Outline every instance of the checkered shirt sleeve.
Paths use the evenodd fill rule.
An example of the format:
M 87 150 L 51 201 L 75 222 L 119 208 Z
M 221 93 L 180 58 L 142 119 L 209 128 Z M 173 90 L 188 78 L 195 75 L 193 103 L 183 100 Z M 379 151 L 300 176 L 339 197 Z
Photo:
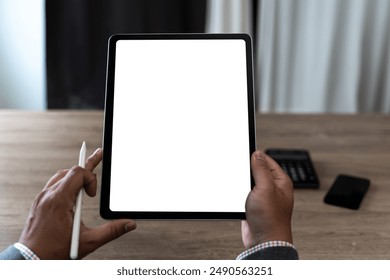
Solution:
M 18 249 L 22 256 L 27 260 L 40 260 L 40 258 L 30 249 L 26 246 L 20 243 L 15 243 L 13 246 L 17 249 Z
M 235 259 L 240 260 L 241 260 L 253 253 L 263 250 L 267 248 L 276 247 L 291 247 L 295 249 L 294 245 L 288 242 L 284 241 L 269 241 L 257 245 L 248 249 L 242 253 Z

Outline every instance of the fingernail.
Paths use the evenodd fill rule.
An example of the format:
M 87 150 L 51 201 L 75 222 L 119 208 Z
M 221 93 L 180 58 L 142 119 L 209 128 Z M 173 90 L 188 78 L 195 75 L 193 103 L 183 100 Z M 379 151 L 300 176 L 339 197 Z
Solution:
M 256 151 L 255 154 L 255 158 L 258 160 L 263 160 L 264 161 L 265 160 L 264 156 L 260 151 Z
M 135 224 L 130 222 L 130 223 L 125 224 L 125 231 L 128 232 L 134 229 L 135 229 Z

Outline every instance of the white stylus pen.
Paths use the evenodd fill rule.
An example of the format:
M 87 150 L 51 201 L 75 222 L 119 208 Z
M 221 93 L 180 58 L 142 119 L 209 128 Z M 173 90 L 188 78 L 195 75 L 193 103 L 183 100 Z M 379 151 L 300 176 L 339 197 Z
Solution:
M 80 232 L 81 214 L 82 202 L 83 190 L 81 189 L 78 194 L 77 196 L 74 214 L 73 225 L 71 241 L 70 258 L 73 259 L 77 259 L 78 255 L 79 240 Z M 85 168 L 86 156 L 86 145 L 85 141 L 84 141 L 81 148 L 79 158 L 79 166 L 83 168 Z

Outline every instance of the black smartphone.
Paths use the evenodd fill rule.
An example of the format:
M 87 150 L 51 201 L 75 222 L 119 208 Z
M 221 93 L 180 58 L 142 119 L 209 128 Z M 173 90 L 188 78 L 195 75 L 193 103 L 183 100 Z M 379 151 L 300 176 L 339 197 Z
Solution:
M 359 209 L 361 203 L 369 187 L 370 183 L 369 179 L 346 175 L 339 175 L 335 180 L 330 189 L 326 195 L 324 199 L 325 203 L 338 206 L 356 210 Z
M 292 179 L 294 188 L 308 188 L 315 189 L 319 188 L 320 183 L 309 154 L 308 150 L 298 149 L 282 149 L 270 148 L 265 151 L 265 153 L 275 160 L 289 176 Z

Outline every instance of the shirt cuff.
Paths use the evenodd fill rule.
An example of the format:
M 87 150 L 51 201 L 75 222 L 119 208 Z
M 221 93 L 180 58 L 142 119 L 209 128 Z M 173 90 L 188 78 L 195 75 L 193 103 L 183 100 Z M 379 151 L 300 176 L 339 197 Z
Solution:
M 27 260 L 40 260 L 40 258 L 30 249 L 26 246 L 18 242 L 18 243 L 13 244 L 14 247 L 19 250 L 20 254 Z
M 241 260 L 245 258 L 249 255 L 259 251 L 263 250 L 267 248 L 276 247 L 290 247 L 296 249 L 294 245 L 288 242 L 284 241 L 269 241 L 267 242 L 261 243 L 250 248 L 245 251 L 239 255 L 236 259 L 237 260 Z

